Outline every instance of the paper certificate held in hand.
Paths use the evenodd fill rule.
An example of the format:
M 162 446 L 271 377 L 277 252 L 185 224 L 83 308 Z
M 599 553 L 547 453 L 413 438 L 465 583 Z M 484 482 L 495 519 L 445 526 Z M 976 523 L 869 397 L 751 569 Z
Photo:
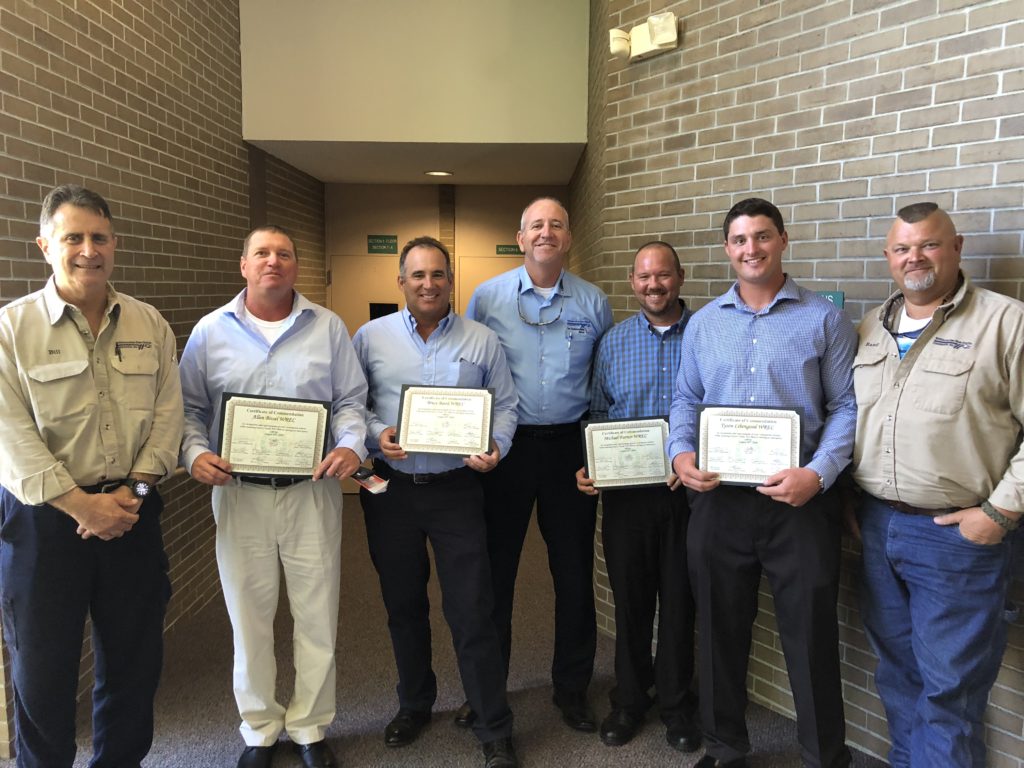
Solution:
M 701 410 L 697 467 L 702 470 L 717 473 L 722 484 L 761 485 L 770 476 L 784 469 L 800 466 L 801 420 L 799 411 L 786 409 L 707 406 Z
M 330 426 L 331 404 L 325 401 L 303 400 L 225 392 L 222 399 L 220 455 L 232 465 L 233 474 L 272 477 L 311 477 L 326 453 L 326 441 Z
M 421 385 L 404 385 L 402 389 L 396 435 L 396 440 L 406 452 L 436 453 L 467 456 L 489 451 L 492 437 L 493 389 L 449 387 Z
M 597 489 L 665 484 L 672 472 L 665 451 L 665 445 L 668 434 L 668 423 L 663 417 L 654 419 L 583 422 L 586 471 Z

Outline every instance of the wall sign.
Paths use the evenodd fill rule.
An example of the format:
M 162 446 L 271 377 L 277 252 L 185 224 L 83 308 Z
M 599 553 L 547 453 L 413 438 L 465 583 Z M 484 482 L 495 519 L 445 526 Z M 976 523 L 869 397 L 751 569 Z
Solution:
M 500 245 L 496 245 L 496 255 L 523 255 L 523 254 L 518 245 L 514 244 L 510 245 Z
M 377 234 L 367 236 L 367 253 L 372 254 L 398 254 L 398 239 L 397 235 L 383 235 Z

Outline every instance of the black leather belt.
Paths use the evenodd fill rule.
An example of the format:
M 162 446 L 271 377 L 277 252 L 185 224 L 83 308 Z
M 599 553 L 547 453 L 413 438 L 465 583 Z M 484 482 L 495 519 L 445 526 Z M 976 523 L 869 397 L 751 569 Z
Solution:
M 522 436 L 540 440 L 552 439 L 569 435 L 579 435 L 580 425 L 578 421 L 569 423 L 545 425 L 519 425 L 516 430 L 516 436 Z
M 933 509 L 929 509 L 918 507 L 899 501 L 883 499 L 878 500 L 898 511 L 906 514 L 933 517 L 960 511 L 961 508 L 955 507 Z
M 262 477 L 248 476 L 240 478 L 243 483 L 270 487 L 275 489 L 287 487 L 312 479 L 309 477 Z
M 406 473 L 393 468 L 384 462 L 375 459 L 373 463 L 375 473 L 385 479 L 395 479 L 415 485 L 425 485 L 452 480 L 472 471 L 467 467 L 461 467 L 438 473 Z
M 119 479 L 87 486 L 80 486 L 81 490 L 89 494 L 106 493 L 110 493 L 116 490 L 120 487 L 124 485 L 126 481 L 123 479 Z

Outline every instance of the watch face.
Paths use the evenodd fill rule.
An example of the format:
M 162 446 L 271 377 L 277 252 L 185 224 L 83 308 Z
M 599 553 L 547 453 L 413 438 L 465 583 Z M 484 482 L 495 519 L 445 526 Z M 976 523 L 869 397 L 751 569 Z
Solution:
M 135 496 L 139 498 L 144 498 L 149 495 L 153 487 L 147 482 L 139 480 L 137 481 L 132 481 L 130 485 L 132 491 Z

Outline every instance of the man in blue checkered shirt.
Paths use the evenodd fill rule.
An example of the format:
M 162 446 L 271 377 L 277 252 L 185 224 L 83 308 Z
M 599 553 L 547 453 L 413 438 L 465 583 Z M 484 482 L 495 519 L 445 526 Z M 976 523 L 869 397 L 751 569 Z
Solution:
M 612 711 L 600 726 L 600 737 L 607 746 L 620 746 L 632 740 L 652 704 L 656 702 L 669 745 L 682 752 L 694 752 L 702 742 L 696 719 L 696 698 L 690 689 L 694 666 L 694 605 L 686 567 L 686 534 L 689 512 L 684 489 L 674 474 L 666 485 L 603 490 L 602 537 L 605 562 L 615 601 L 616 644 L 615 659 L 616 686 L 610 693 Z M 657 241 L 640 246 L 629 274 L 630 284 L 642 311 L 613 327 L 601 340 L 593 370 L 590 418 L 637 419 L 667 416 L 680 355 L 683 332 L 691 313 L 678 295 L 685 276 L 676 252 L 668 243 Z M 581 468 L 577 474 L 577 486 L 581 492 L 597 495 L 594 483 Z M 657 655 L 652 661 L 651 646 L 656 610 L 658 614 Z
M 849 765 L 838 654 L 837 600 L 840 554 L 840 506 L 832 485 L 851 459 L 857 419 L 851 368 L 858 341 L 851 323 L 835 305 L 796 284 L 783 270 L 782 255 L 789 243 L 780 211 L 768 201 L 751 197 L 732 206 L 724 221 L 725 249 L 737 280 L 727 292 L 697 312 L 687 325 L 671 412 L 668 451 L 675 471 L 690 492 L 691 521 L 688 533 L 688 564 L 698 608 L 700 713 L 708 751 L 696 768 L 744 768 L 750 747 L 744 714 L 747 702 L 746 675 L 762 571 L 773 591 L 779 633 L 794 699 L 802 763 L 811 768 L 841 768 Z M 756 486 L 720 483 L 719 475 L 699 469 L 695 461 L 701 405 L 799 411 L 802 431 L 797 465 L 774 471 Z

